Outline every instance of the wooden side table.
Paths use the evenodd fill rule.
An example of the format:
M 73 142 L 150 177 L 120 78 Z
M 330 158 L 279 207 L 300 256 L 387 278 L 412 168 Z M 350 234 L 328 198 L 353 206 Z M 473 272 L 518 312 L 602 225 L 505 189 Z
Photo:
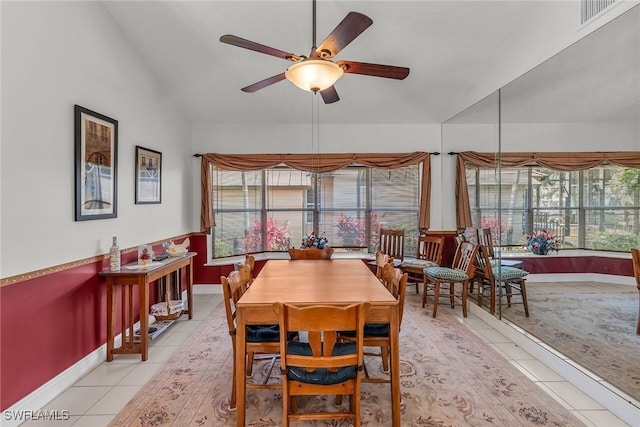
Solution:
M 146 361 L 148 357 L 148 344 L 149 288 L 150 284 L 184 268 L 186 269 L 187 308 L 183 313 L 187 314 L 190 320 L 193 316 L 193 274 L 192 263 L 196 252 L 189 252 L 183 256 L 152 263 L 149 267 L 137 267 L 137 263 L 124 265 L 120 270 L 115 272 L 107 270 L 99 273 L 100 276 L 106 278 L 107 304 L 107 362 L 113 361 L 113 354 L 141 354 L 142 361 Z M 122 347 L 114 348 L 116 331 L 117 287 L 121 288 L 121 325 Z M 138 315 L 140 324 L 140 340 L 136 343 L 134 327 L 136 314 Z M 133 301 L 134 286 L 138 286 L 138 299 L 139 311 L 135 313 Z

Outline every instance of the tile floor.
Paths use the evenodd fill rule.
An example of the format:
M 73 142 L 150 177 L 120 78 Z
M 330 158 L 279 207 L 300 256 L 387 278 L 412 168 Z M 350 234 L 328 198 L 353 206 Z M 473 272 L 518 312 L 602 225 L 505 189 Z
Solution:
M 148 361 L 141 363 L 139 355 L 117 355 L 111 363 L 102 363 L 53 400 L 43 409 L 54 410 L 68 410 L 71 416 L 67 421 L 47 422 L 47 427 L 69 426 L 80 427 L 105 427 L 126 404 L 158 370 L 162 368 L 163 364 L 210 312 L 214 299 L 221 298 L 220 295 L 195 293 L 194 298 L 194 318 L 190 321 L 180 319 L 164 333 L 151 342 Z M 615 427 L 628 425 L 600 405 L 495 329 L 471 311 L 466 319 L 458 318 L 475 333 L 493 347 L 516 367 L 573 413 L 589 427 Z M 28 427 L 43 427 L 42 421 L 30 421 L 21 425 Z M 458 314 L 459 308 L 453 312 Z

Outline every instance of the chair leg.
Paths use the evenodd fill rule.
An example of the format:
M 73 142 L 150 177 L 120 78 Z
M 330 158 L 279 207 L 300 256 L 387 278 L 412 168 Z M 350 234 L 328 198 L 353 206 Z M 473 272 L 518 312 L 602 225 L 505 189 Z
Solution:
M 467 307 L 468 287 L 468 281 L 465 281 L 461 284 L 463 285 L 462 290 L 462 305 L 463 317 L 466 318 L 467 316 Z
M 383 367 L 383 371 L 385 372 L 389 372 L 389 351 L 388 347 L 382 345 L 381 350 L 381 354 Z
M 232 378 L 232 384 L 231 395 L 229 401 L 229 410 L 236 410 L 236 368 L 235 357 L 236 353 L 235 348 L 235 336 L 232 342 L 233 348 L 232 355 L 233 359 Z
M 450 305 L 452 309 L 455 308 L 455 297 L 454 290 L 455 286 L 454 282 L 450 282 L 449 285 L 450 303 Z
M 523 303 L 526 317 L 529 317 L 528 303 L 527 298 L 525 281 L 523 279 L 520 284 L 521 288 L 521 296 L 523 300 Z
M 252 377 L 252 371 L 254 360 L 254 354 L 253 352 L 249 352 L 247 356 L 247 360 L 246 375 L 248 377 Z
M 427 282 L 426 277 L 423 281 L 423 289 L 422 304 L 422 308 L 424 308 L 427 302 Z
M 440 292 L 440 282 L 435 282 L 434 285 L 434 305 L 433 310 L 432 317 L 436 318 L 436 315 L 438 304 Z M 426 296 L 426 291 L 425 294 Z

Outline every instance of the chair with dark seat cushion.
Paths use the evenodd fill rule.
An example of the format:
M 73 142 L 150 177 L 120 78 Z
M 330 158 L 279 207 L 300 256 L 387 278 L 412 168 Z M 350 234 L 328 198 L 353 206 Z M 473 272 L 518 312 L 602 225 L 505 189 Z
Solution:
M 366 323 L 364 327 L 364 346 L 368 348 L 371 347 L 380 347 L 380 352 L 375 352 L 369 351 L 365 352 L 365 356 L 370 356 L 381 357 L 384 372 L 389 372 L 390 350 L 389 324 Z M 401 325 L 403 314 L 405 297 L 408 278 L 408 274 L 402 272 L 402 270 L 394 267 L 393 263 L 389 262 L 383 266 L 382 282 L 385 286 L 398 302 L 399 316 L 399 324 Z M 389 380 L 383 379 L 370 379 L 367 373 L 365 365 L 365 379 L 362 381 L 371 382 L 389 382 Z M 353 340 L 353 333 L 342 331 L 341 336 L 343 341 Z
M 231 337 L 234 360 L 232 383 L 232 388 L 229 405 L 232 410 L 236 407 L 235 359 L 236 345 L 236 305 L 239 299 L 250 286 L 252 278 L 250 265 L 241 264 L 236 271 L 232 271 L 228 276 L 222 276 L 221 281 L 224 297 L 226 315 L 229 333 Z M 270 355 L 271 362 L 269 370 L 273 368 L 276 360 L 276 356 L 280 350 L 280 334 L 278 325 L 251 325 L 246 327 L 246 352 L 247 356 L 246 367 L 247 375 L 251 376 L 255 354 L 265 354 Z M 269 374 L 262 384 L 246 384 L 247 389 L 260 388 L 280 388 L 280 384 L 267 384 Z
M 363 366 L 363 332 L 365 318 L 369 308 L 369 303 L 359 303 L 346 306 L 320 305 L 298 307 L 290 304 L 276 303 L 272 306 L 278 316 L 281 335 L 280 345 L 282 386 L 282 426 L 287 427 L 291 421 L 342 419 L 351 419 L 354 426 L 360 426 L 360 388 Z M 348 409 L 329 412 L 318 412 L 311 409 L 307 412 L 298 412 L 297 397 L 311 395 L 349 395 Z M 287 340 L 284 334 L 290 331 L 308 331 L 308 343 Z M 338 341 L 338 331 L 355 331 L 355 341 L 346 343 Z
M 469 282 L 474 277 L 476 254 L 478 250 L 478 246 L 468 242 L 461 242 L 458 246 L 455 254 L 453 263 L 451 268 L 443 267 L 429 267 L 424 269 L 426 279 L 422 302 L 423 308 L 426 304 L 428 290 L 433 290 L 434 294 L 434 304 L 432 316 L 436 317 L 437 309 L 440 297 L 444 297 L 448 295 L 441 295 L 441 287 L 446 284 L 449 289 L 449 293 L 448 297 L 450 302 L 451 308 L 454 308 L 456 296 L 460 298 L 464 317 L 467 317 L 467 299 Z M 462 290 L 459 296 L 454 293 L 454 286 L 458 283 L 462 285 Z

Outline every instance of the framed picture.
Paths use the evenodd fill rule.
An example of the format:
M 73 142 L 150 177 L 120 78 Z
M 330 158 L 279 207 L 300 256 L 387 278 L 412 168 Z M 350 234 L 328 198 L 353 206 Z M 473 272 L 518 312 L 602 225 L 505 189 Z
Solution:
M 75 105 L 75 220 L 78 221 L 111 218 L 117 218 L 117 163 L 118 121 L 80 106 Z
M 161 203 L 161 177 L 162 155 L 160 152 L 138 146 L 136 146 L 136 166 L 135 175 L 136 179 L 135 186 L 135 204 L 156 204 Z

